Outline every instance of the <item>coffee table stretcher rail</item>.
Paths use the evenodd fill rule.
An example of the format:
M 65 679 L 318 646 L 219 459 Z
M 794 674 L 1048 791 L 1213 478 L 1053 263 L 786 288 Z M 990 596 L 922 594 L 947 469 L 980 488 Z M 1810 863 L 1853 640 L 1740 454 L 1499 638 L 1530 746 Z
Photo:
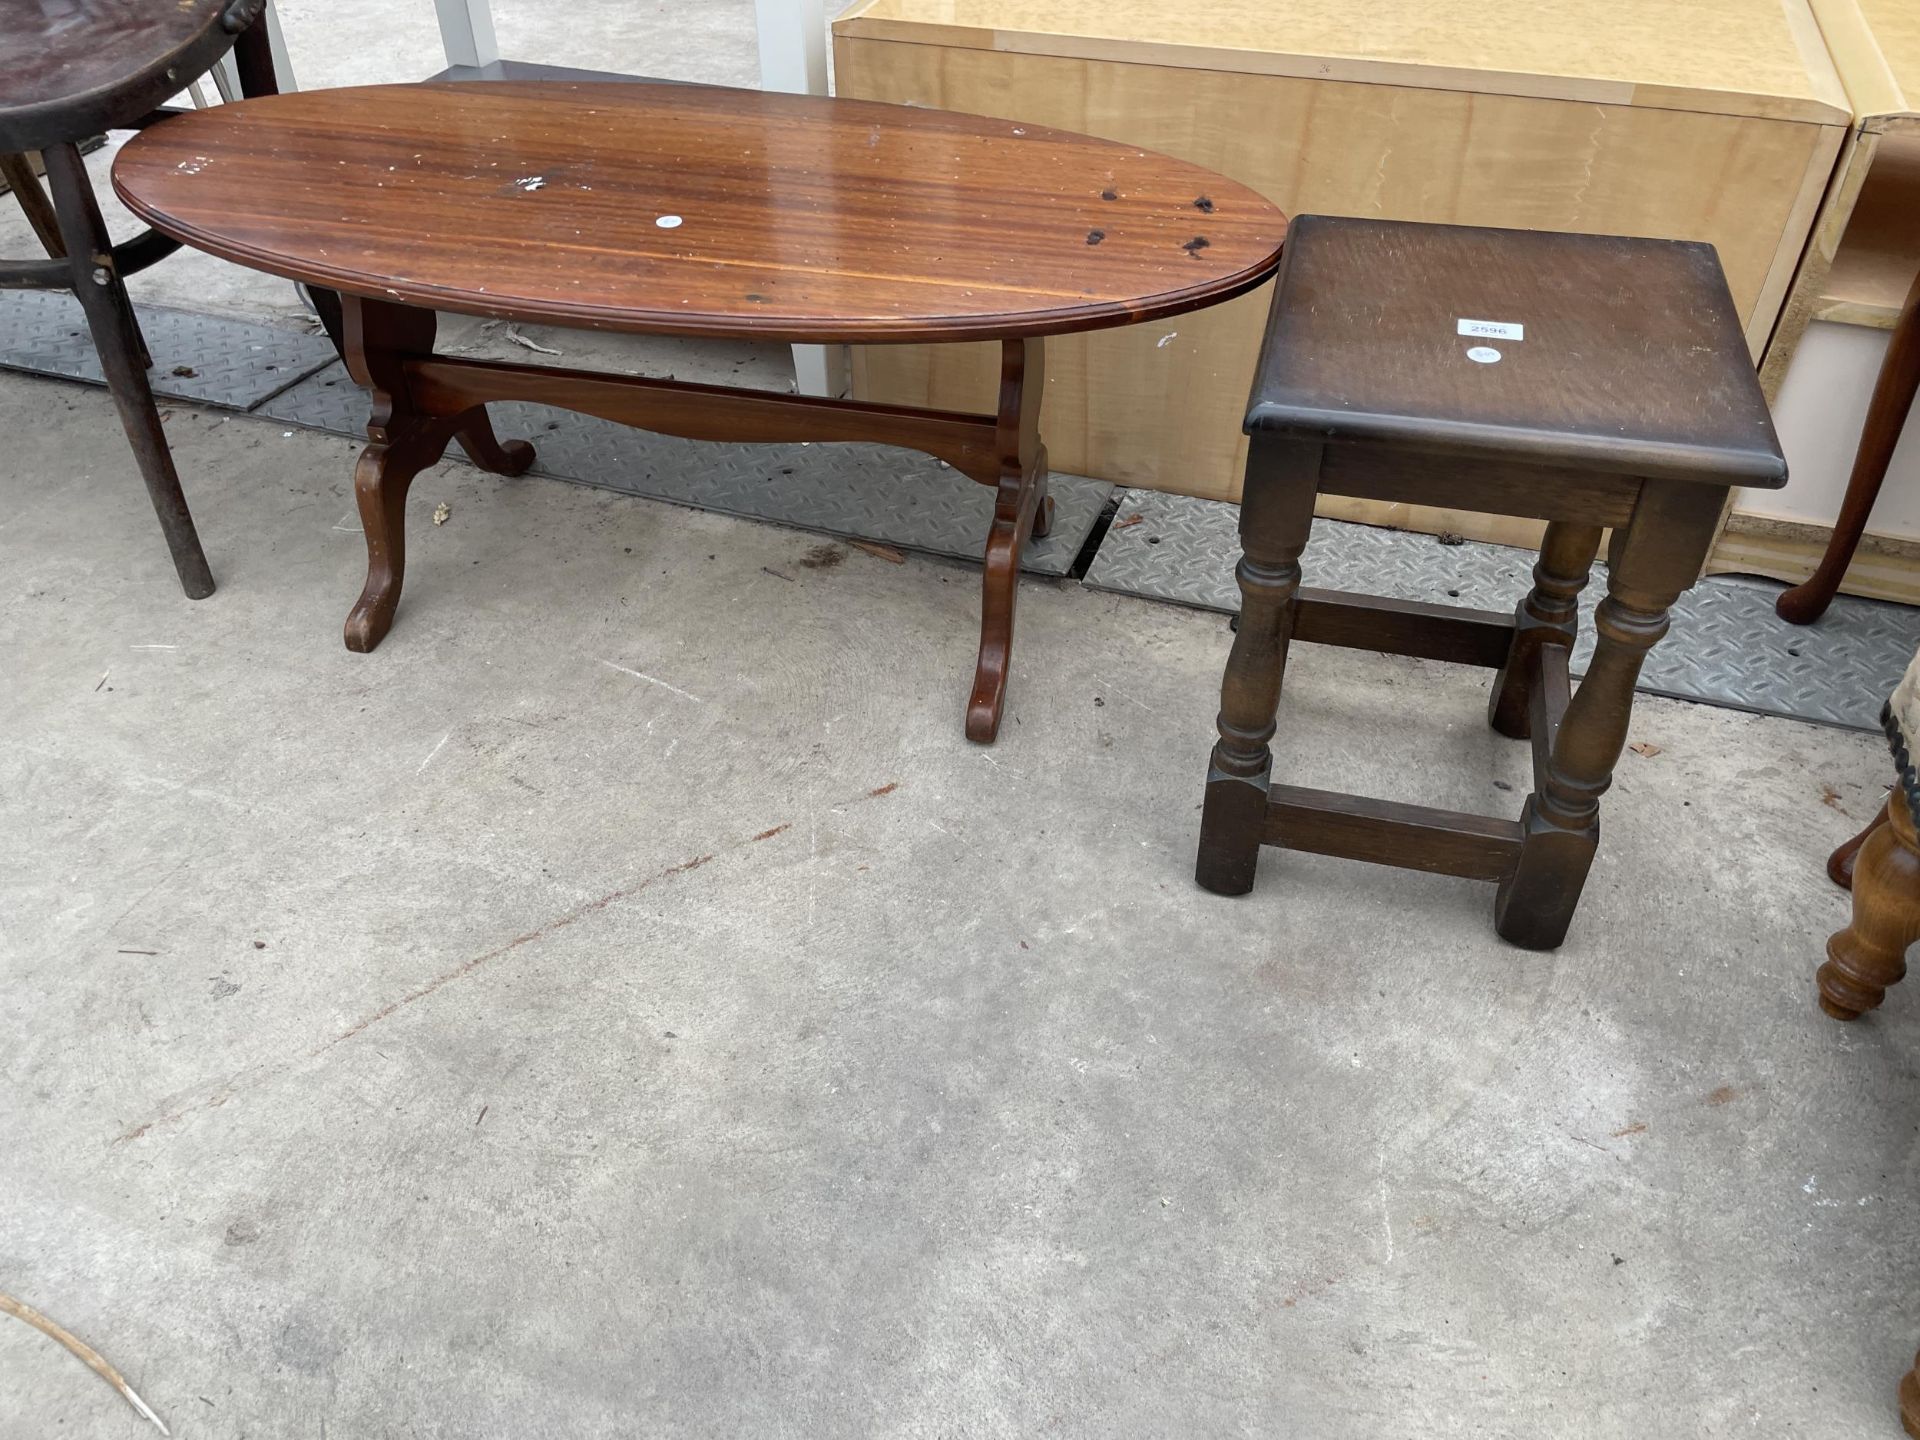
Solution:
M 998 412 L 989 416 L 905 408 L 502 363 L 434 356 L 435 312 L 348 296 L 344 298 L 348 371 L 373 394 L 369 441 L 356 466 L 355 491 L 368 551 L 367 581 L 345 624 L 345 644 L 357 653 L 374 650 L 391 628 L 405 580 L 405 501 L 413 479 L 457 441 L 478 467 L 514 476 L 531 466 L 535 454 L 526 440 L 497 441 L 484 407 L 499 400 L 546 403 L 641 428 L 694 439 L 884 443 L 931 453 L 996 492 L 995 514 L 986 540 L 980 647 L 965 720 L 968 738 L 989 744 L 998 734 L 1008 680 L 1021 552 L 1028 535 L 1044 537 L 1052 527 L 1053 501 L 1046 493 L 1046 453 L 1038 435 L 1045 343 L 1038 339 L 1004 341 Z

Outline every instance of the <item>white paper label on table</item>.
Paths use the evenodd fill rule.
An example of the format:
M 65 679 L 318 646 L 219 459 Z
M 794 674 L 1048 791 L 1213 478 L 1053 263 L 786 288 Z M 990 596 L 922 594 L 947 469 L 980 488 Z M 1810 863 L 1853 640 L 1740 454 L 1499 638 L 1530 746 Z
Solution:
M 1461 318 L 1457 322 L 1457 334 L 1461 336 L 1517 341 L 1524 341 L 1524 325 L 1516 322 L 1502 322 Z

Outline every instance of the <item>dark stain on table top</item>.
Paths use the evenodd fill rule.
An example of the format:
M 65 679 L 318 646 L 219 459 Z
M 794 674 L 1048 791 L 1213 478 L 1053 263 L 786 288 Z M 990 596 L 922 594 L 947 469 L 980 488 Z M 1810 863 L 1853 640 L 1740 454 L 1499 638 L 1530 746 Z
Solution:
M 453 310 L 641 332 L 754 336 L 791 341 L 998 339 L 1101 328 L 1180 313 L 1250 290 L 1272 272 L 1285 234 L 1285 216 L 1257 193 L 1200 167 L 1138 148 L 1014 122 L 897 105 L 715 88 L 639 84 L 481 83 L 365 87 L 276 96 L 184 115 L 151 128 L 121 150 L 113 170 L 116 192 L 158 229 L 244 265 L 366 296 Z

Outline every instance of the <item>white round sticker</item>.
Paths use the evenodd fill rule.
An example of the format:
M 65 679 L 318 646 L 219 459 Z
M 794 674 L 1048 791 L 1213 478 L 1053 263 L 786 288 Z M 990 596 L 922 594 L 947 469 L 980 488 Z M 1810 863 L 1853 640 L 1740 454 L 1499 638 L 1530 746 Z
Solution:
M 1502 359 L 1502 353 L 1497 349 L 1486 346 L 1476 346 L 1468 349 L 1466 353 L 1468 358 L 1478 363 L 1485 364 L 1496 363 Z
M 683 222 L 681 216 L 671 215 L 663 215 L 656 219 L 655 223 L 657 227 L 665 229 L 678 228 Z

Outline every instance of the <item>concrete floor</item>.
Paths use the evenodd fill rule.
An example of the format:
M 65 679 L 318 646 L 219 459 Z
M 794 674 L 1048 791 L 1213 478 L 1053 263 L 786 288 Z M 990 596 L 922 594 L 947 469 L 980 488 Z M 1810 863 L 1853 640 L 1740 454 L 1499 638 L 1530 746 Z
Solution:
M 395 632 L 375 655 L 349 655 L 337 635 L 362 573 L 347 442 L 176 406 L 168 425 L 222 588 L 203 603 L 182 600 L 103 393 L 0 375 L 0 656 L 0 887 L 0 1285 L 98 1345 L 181 1436 L 1896 1436 L 1892 1387 L 1920 1337 L 1919 988 L 1850 1029 L 1816 1012 L 1810 973 L 1846 906 L 1820 862 L 1876 805 L 1890 762 L 1874 738 L 1644 698 L 1608 810 L 1607 837 L 1573 938 L 1556 956 L 1520 954 L 1494 940 L 1483 886 L 1271 852 L 1254 896 L 1226 902 L 1190 884 L 1200 782 L 1228 631 L 1218 617 L 1026 580 L 1009 720 L 990 751 L 960 737 L 978 594 L 975 571 L 915 557 L 898 566 L 803 535 L 548 482 L 442 467 L 417 482 L 412 575 Z M 1306 780 L 1494 811 L 1518 808 L 1526 756 L 1481 725 L 1482 674 L 1304 646 L 1293 673 L 1282 762 Z M 41 1335 L 0 1318 L 0 1435 L 149 1434 L 113 1392 Z
M 1549 958 L 1496 942 L 1482 886 L 1274 854 L 1253 897 L 1222 902 L 1189 883 L 1201 775 L 1228 633 L 1218 618 L 1028 579 L 1006 733 L 990 751 L 959 736 L 978 597 L 973 570 L 914 557 L 898 566 L 806 536 L 551 483 L 442 467 L 417 482 L 411 584 L 393 637 L 372 657 L 344 652 L 338 627 L 362 577 L 347 442 L 175 405 L 168 424 L 222 589 L 199 605 L 181 599 L 104 394 L 0 374 L 0 734 L 0 1074 L 0 1284 L 97 1344 L 182 1437 L 1896 1435 L 1891 1386 L 1920 1338 L 1919 989 L 1849 1029 L 1814 1010 L 1810 974 L 1845 905 L 1820 863 L 1875 807 L 1890 764 L 1873 738 L 1647 699 L 1608 808 L 1607 840 L 1571 943 Z M 1526 757 L 1480 725 L 1481 674 L 1304 648 L 1291 681 L 1283 758 L 1305 782 L 1369 790 L 1502 813 L 1518 808 Z M 495 0 L 503 50 L 514 57 L 736 84 L 754 80 L 750 0 L 552 7 Z M 281 0 L 298 80 L 306 87 L 419 78 L 441 64 L 429 5 Z M 0 1318 L 0 1436 L 149 1434 L 112 1391 L 40 1335 Z M 785 387 L 785 352 L 526 332 L 577 363 Z M 138 280 L 139 298 L 297 325 L 284 284 L 184 255 Z M 468 322 L 448 338 L 480 354 L 520 354 L 504 335 Z M 11 207 L 0 205 L 0 253 L 31 253 Z

